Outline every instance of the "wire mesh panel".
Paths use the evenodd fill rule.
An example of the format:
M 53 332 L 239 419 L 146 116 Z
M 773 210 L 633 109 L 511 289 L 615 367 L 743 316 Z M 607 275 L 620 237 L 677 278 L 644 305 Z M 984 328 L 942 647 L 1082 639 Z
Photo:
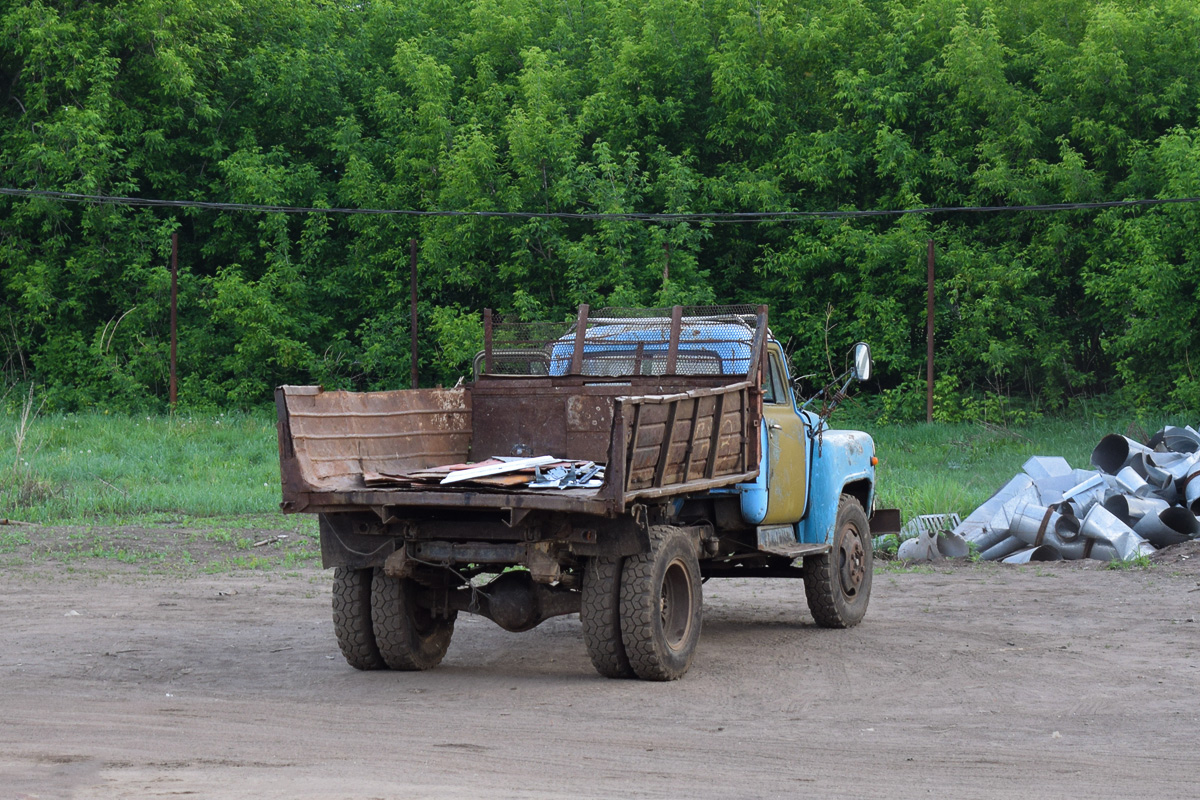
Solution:
M 745 376 L 751 371 L 755 350 L 756 328 L 765 309 L 755 306 L 700 306 L 646 309 L 606 308 L 592 312 L 584 305 L 575 320 L 558 323 L 510 322 L 488 314 L 485 319 L 485 352 L 476 361 L 476 375 L 573 375 L 608 377 L 680 375 L 712 375 Z

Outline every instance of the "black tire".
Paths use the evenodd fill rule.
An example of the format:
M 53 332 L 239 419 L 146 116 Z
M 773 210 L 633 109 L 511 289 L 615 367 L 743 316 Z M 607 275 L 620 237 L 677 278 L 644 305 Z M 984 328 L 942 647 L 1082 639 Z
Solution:
M 857 625 L 864 617 L 869 601 L 873 570 L 873 553 L 868 520 L 859 500 L 850 495 L 842 494 L 839 501 L 831 552 L 820 556 L 808 556 L 804 558 L 804 586 L 809 609 L 818 625 L 827 628 L 848 628 Z
M 450 644 L 457 612 L 451 612 L 447 618 L 434 618 L 428 609 L 420 608 L 415 600 L 417 586 L 413 580 L 390 577 L 380 568 L 375 568 L 372 583 L 371 600 L 373 629 L 377 646 L 384 661 L 390 669 L 410 671 L 430 669 L 441 662 Z
M 337 567 L 334 572 L 332 603 L 334 630 L 339 647 L 347 663 L 358 670 L 374 670 L 383 669 L 387 666 L 378 650 L 371 620 L 371 602 L 372 570 Z
M 644 680 L 668 681 L 682 677 L 690 667 L 700 635 L 702 619 L 702 595 L 700 573 L 695 545 L 687 533 L 677 528 L 665 527 L 650 528 L 650 553 L 627 557 L 622 565 L 620 584 L 620 629 L 626 655 L 635 675 Z
M 582 585 L 580 617 L 587 651 L 596 670 L 602 675 L 609 678 L 634 678 L 634 672 L 626 655 L 620 629 L 620 578 L 623 559 L 619 557 L 590 557 L 585 566 Z

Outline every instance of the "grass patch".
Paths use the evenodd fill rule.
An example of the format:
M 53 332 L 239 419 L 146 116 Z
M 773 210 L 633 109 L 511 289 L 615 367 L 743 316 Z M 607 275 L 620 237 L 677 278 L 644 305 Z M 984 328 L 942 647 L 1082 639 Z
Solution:
M 0 553 L 6 553 L 15 551 L 19 548 L 30 544 L 30 539 L 25 533 L 18 531 L 14 531 L 0 530 Z
M 52 548 L 55 557 L 108 559 L 151 564 L 171 558 L 199 566 L 215 564 L 220 570 L 309 565 L 320 560 L 315 518 L 309 515 L 284 515 L 279 512 L 280 488 L 274 416 L 269 412 L 153 416 L 103 413 L 37 414 L 25 410 L 0 416 L 0 516 L 35 523 L 104 529 L 103 542 L 84 539 Z M 1127 431 L 1135 424 L 1152 433 L 1164 424 L 1184 424 L 1193 420 L 1040 419 L 1021 427 L 945 423 L 880 426 L 848 418 L 842 425 L 862 428 L 874 437 L 879 461 L 878 505 L 899 507 L 906 519 L 919 514 L 957 513 L 964 517 L 1018 472 L 1031 456 L 1063 456 L 1075 467 L 1088 467 L 1091 451 L 1106 433 Z M 45 549 L 22 527 L 0 526 L 0 553 L 37 554 Z M 118 529 L 178 530 L 175 539 L 144 544 L 111 540 Z M 288 535 L 269 558 L 253 544 L 265 538 L 264 530 Z
M 876 559 L 874 566 L 875 571 L 885 574 L 933 574 L 937 571 L 933 564 L 924 562 L 912 563 L 886 559 Z
M 0 516 L 33 525 L 0 525 L 0 553 L 3 563 L 52 561 L 66 564 L 69 570 L 91 563 L 119 563 L 154 572 L 179 570 L 217 572 L 309 567 L 321 563 L 316 519 L 310 515 L 283 515 L 278 509 L 280 485 L 273 415 L 266 412 L 160 416 L 100 413 L 62 414 L 12 414 L 0 417 Z
M 74 520 L 131 520 L 146 515 L 194 517 L 247 515 L 283 517 L 277 511 L 280 493 L 274 419 L 265 412 L 200 415 L 153 416 L 95 413 L 41 415 L 24 422 L 10 415 L 2 429 L 19 430 L 21 435 L 0 438 L 0 464 L 12 465 L 0 475 L 0 515 L 28 522 L 51 523 Z
M 1126 561 L 1116 560 L 1110 561 L 1106 564 L 1105 568 L 1109 570 L 1118 570 L 1147 569 L 1153 566 L 1149 556 L 1143 554 Z

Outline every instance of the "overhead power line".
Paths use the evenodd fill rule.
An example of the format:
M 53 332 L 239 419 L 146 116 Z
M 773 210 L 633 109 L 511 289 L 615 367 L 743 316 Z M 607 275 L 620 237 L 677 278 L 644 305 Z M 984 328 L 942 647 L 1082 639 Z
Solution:
M 368 215 L 436 217 L 590 220 L 595 221 L 680 222 L 782 222 L 805 219 L 832 219 L 866 217 L 890 217 L 914 215 L 980 213 L 1049 212 L 1198 203 L 1199 197 L 1138 199 L 1082 203 L 1071 203 L 1006 206 L 974 206 L 926 207 L 913 209 L 746 212 L 661 213 L 543 212 L 435 210 L 316 207 L 143 198 L 10 188 L 0 187 L 0 195 L 19 197 L 52 199 L 66 202 L 139 207 L 192 208 L 203 210 L 263 213 Z

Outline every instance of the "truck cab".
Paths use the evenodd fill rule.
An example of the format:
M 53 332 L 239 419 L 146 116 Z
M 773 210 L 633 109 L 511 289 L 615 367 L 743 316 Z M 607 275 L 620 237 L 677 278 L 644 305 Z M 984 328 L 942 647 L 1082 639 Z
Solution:
M 758 528 L 763 543 L 792 544 L 828 544 L 833 537 L 837 503 L 842 493 L 852 495 L 867 512 L 873 509 L 876 461 L 873 440 L 866 433 L 828 429 L 822 416 L 801 407 L 781 344 L 767 332 L 765 353 L 760 365 L 761 420 L 758 471 L 755 481 L 713 493 L 737 491 L 743 521 Z M 755 372 L 751 364 L 754 330 L 747 320 L 738 316 L 689 319 L 679 326 L 677 352 L 671 365 L 667 363 L 671 351 L 670 318 L 662 317 L 658 326 L 605 321 L 587 330 L 578 369 L 582 374 L 599 378 L 676 373 L 740 376 Z M 551 345 L 546 368 L 550 375 L 569 375 L 576 336 L 573 330 Z
M 579 328 L 563 336 L 550 348 L 549 374 L 569 374 L 573 352 L 583 353 L 574 368 L 586 375 L 615 377 L 683 372 L 731 376 L 758 375 L 761 406 L 757 471 L 754 480 L 677 501 L 683 517 L 688 504 L 712 510 L 702 522 L 715 518 L 718 558 L 701 561 L 700 572 L 705 578 L 742 575 L 793 576 L 806 571 L 801 559 L 808 563 L 806 586 L 817 623 L 841 628 L 856 624 L 866 612 L 872 574 L 872 550 L 868 532 L 874 519 L 875 453 L 873 438 L 863 432 L 828 429 L 825 417 L 800 405 L 781 344 L 766 331 L 761 352 L 754 351 L 755 327 L 749 315 L 689 317 L 682 321 L 660 318 L 658 326 L 606 320 L 587 330 L 581 349 L 575 345 Z M 866 379 L 871 369 L 869 347 L 861 343 L 854 348 L 855 366 L 841 378 Z M 721 546 L 738 551 L 753 546 L 761 563 L 753 556 L 721 561 Z M 879 516 L 876 533 L 898 527 L 898 512 L 890 511 Z M 729 495 L 737 497 L 738 519 L 723 508 Z
M 863 432 L 825 428 L 821 415 L 801 407 L 794 393 L 786 359 L 778 342 L 772 339 L 768 342 L 763 384 L 763 444 L 759 475 L 754 483 L 740 486 L 742 515 L 747 521 L 760 526 L 791 526 L 795 541 L 802 543 L 831 542 L 836 513 L 830 513 L 841 494 L 850 494 L 868 512 L 873 510 L 876 460 L 872 438 Z

